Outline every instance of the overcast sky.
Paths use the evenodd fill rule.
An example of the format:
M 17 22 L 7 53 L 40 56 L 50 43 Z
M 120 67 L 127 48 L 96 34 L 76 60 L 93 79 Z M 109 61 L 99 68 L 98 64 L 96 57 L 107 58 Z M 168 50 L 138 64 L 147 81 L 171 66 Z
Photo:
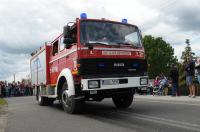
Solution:
M 191 40 L 191 46 L 196 55 L 200 57 L 200 49 L 199 45 L 200 41 L 200 7 L 199 9 L 200 1 L 198 0 L 166 0 L 168 1 L 160 0 L 0 0 L 0 14 L 1 18 L 0 23 L 0 80 L 6 80 L 12 81 L 14 72 L 16 75 L 16 79 L 19 80 L 23 77 L 26 77 L 29 73 L 30 53 L 40 47 L 45 41 L 49 41 L 53 39 L 62 32 L 63 26 L 69 21 L 74 21 L 78 16 L 79 18 L 81 12 L 85 12 L 88 14 L 88 18 L 106 18 L 112 20 L 121 21 L 122 18 L 127 18 L 128 22 L 139 26 L 144 35 L 150 34 L 156 37 L 163 37 L 164 40 L 170 43 L 175 50 L 175 54 L 179 59 L 185 47 L 185 39 L 187 38 Z

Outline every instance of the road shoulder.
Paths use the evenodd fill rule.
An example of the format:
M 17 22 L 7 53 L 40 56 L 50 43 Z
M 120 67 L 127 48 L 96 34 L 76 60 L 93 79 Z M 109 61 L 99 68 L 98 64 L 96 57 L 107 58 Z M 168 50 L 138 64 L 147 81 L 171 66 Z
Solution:
M 5 100 L 1 98 L 0 99 L 0 132 L 5 132 L 6 127 L 7 123 L 8 111 L 8 106 Z

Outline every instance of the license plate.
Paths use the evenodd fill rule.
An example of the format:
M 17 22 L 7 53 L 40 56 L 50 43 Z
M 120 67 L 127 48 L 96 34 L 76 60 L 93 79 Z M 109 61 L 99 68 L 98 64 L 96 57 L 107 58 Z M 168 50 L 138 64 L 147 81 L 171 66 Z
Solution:
M 93 90 L 89 92 L 91 93 L 89 94 L 97 94 L 97 90 Z
M 148 88 L 144 87 L 141 87 L 141 90 L 146 90 Z
M 115 85 L 119 84 L 119 79 L 111 79 L 107 80 L 102 80 L 102 85 Z

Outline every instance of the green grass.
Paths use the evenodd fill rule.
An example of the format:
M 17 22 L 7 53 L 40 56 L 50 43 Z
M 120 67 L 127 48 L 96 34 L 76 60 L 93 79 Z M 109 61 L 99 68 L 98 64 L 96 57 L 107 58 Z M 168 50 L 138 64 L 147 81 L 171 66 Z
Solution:
M 5 99 L 0 98 L 0 106 L 2 106 L 8 103 L 4 100 Z

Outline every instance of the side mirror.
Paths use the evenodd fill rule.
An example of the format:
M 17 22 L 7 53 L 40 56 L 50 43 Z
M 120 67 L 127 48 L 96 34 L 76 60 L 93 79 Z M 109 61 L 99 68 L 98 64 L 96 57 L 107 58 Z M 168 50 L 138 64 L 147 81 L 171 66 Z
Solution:
M 65 48 L 69 49 L 70 48 L 72 43 L 73 43 L 73 40 L 70 38 L 64 38 L 63 41 L 63 43 L 67 44 L 65 46 Z
M 69 45 L 73 43 L 73 42 L 72 38 L 65 38 L 63 39 L 63 43 L 65 43 L 67 45 Z
M 64 38 L 69 38 L 70 36 L 70 26 L 66 25 L 68 26 L 64 26 L 63 30 L 63 34 Z

